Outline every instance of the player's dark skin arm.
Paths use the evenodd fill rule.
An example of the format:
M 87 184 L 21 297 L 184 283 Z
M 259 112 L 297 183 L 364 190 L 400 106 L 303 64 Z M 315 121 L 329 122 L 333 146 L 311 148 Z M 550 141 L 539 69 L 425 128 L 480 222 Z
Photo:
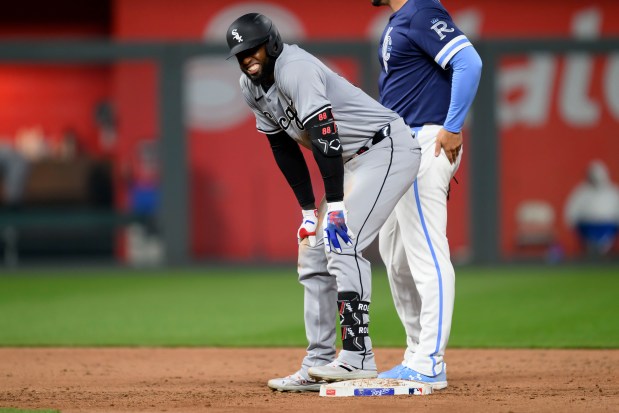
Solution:
M 276 162 L 294 193 L 302 209 L 307 210 L 311 210 L 316 209 L 311 180 L 308 168 L 300 148 L 298 144 L 284 132 L 267 135 Z

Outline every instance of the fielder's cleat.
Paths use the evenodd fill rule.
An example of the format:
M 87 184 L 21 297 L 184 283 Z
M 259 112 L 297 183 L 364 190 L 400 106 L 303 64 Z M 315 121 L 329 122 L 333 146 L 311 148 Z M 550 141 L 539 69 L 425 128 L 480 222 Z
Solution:
M 411 380 L 432 385 L 432 390 L 438 390 L 446 388 L 448 384 L 446 376 L 446 364 L 442 372 L 435 376 L 427 376 L 420 373 L 401 364 L 399 364 L 390 370 L 383 372 L 378 375 L 378 378 L 391 379 Z
M 283 378 L 276 378 L 268 381 L 268 387 L 274 390 L 282 392 L 319 392 L 321 384 L 327 384 L 310 378 L 305 378 L 300 372 L 300 371 Z
M 311 377 L 318 380 L 323 380 L 329 382 L 362 379 L 369 379 L 377 377 L 377 370 L 366 370 L 357 368 L 341 361 L 336 360 L 323 366 L 309 368 L 308 372 Z
M 377 377 L 379 378 L 383 378 L 394 379 L 399 378 L 399 375 L 400 371 L 404 369 L 406 367 L 402 364 L 398 364 L 391 369 L 383 372 L 379 373 Z

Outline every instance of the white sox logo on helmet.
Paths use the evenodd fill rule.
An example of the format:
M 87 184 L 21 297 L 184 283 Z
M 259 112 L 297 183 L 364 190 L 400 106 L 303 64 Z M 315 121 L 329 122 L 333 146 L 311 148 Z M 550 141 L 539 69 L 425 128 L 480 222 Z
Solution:
M 231 35 L 232 33 L 234 39 L 239 43 L 243 42 L 243 40 L 242 36 L 238 33 L 237 29 L 233 29 L 231 32 Z

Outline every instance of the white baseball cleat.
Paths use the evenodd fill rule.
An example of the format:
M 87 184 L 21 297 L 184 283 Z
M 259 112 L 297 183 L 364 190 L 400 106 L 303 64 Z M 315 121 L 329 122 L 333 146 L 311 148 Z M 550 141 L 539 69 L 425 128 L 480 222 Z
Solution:
M 300 371 L 283 378 L 275 378 L 268 381 L 267 386 L 273 390 L 284 392 L 319 392 L 321 384 L 325 384 L 325 382 L 321 382 L 311 378 L 305 378 Z
M 308 372 L 309 376 L 317 380 L 323 380 L 329 382 L 362 379 L 369 379 L 377 377 L 377 370 L 370 370 L 360 369 L 341 361 L 336 360 L 326 365 L 308 368 Z

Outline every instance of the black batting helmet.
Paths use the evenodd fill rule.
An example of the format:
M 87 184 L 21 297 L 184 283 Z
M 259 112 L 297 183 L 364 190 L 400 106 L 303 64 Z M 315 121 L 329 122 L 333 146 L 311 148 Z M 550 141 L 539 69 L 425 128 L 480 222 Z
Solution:
M 230 49 L 229 58 L 243 51 L 251 49 L 264 43 L 267 43 L 266 50 L 268 55 L 272 57 L 278 57 L 284 47 L 279 33 L 276 27 L 268 17 L 258 13 L 249 13 L 240 17 L 229 26 L 226 36 L 227 42 Z

